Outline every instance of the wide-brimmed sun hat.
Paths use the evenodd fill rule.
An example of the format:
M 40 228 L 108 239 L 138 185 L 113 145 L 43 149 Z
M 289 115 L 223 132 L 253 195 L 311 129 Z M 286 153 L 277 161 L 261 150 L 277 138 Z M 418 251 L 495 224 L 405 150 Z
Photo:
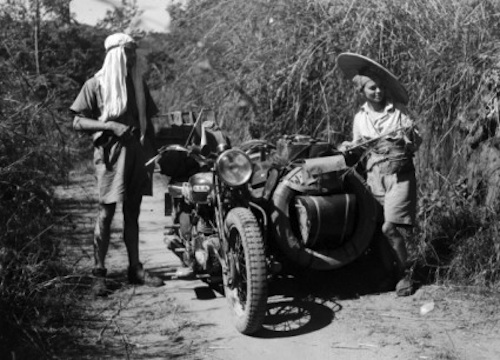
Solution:
M 356 75 L 375 76 L 379 79 L 394 102 L 400 103 L 406 105 L 409 99 L 407 91 L 394 74 L 381 65 L 367 57 L 354 53 L 341 53 L 337 58 L 337 63 L 339 67 L 346 76 L 347 77 L 352 80 Z

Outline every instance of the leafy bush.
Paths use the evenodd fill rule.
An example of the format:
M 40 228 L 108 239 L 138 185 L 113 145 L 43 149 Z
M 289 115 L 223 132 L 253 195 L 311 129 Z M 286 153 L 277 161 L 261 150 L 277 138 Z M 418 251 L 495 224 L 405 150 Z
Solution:
M 52 329 L 63 326 L 65 316 L 71 312 L 71 294 L 57 287 L 47 286 L 47 282 L 55 277 L 67 274 L 59 255 L 59 239 L 51 238 L 51 230 L 57 222 L 52 186 L 64 179 L 70 166 L 85 147 L 83 142 L 70 131 L 71 121 L 67 109 L 79 90 L 83 82 L 102 61 L 102 33 L 89 28 L 52 21 L 42 22 L 38 40 L 38 57 L 34 56 L 35 46 L 31 19 L 21 17 L 23 8 L 16 13 L 8 4 L 0 8 L 0 21 L 2 25 L 2 41 L 0 45 L 0 150 L 0 268 L 0 358 L 11 358 L 11 350 L 19 358 L 49 357 L 52 351 L 48 345 Z
M 499 215 L 490 208 L 476 205 L 467 190 L 465 179 L 460 179 L 454 184 L 448 184 L 440 191 L 436 190 L 430 194 L 424 194 L 420 199 L 419 210 L 419 225 L 417 241 L 412 244 L 412 254 L 421 267 L 427 267 L 432 269 L 433 278 L 437 281 L 445 281 L 450 280 L 455 283 L 467 285 L 496 286 L 500 280 L 500 245 L 497 240 Z

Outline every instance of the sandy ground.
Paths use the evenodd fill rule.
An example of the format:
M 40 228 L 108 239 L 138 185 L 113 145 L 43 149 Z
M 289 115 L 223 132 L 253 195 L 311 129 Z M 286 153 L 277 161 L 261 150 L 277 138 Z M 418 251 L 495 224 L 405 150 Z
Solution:
M 225 360 L 310 359 L 375 360 L 398 359 L 445 359 L 500 360 L 500 296 L 496 294 L 480 294 L 474 289 L 460 289 L 436 286 L 423 286 L 411 297 L 397 298 L 394 293 L 371 293 L 352 286 L 346 292 L 342 280 L 345 273 L 340 272 L 323 277 L 327 292 L 308 293 L 307 283 L 298 284 L 289 278 L 272 287 L 264 328 L 252 337 L 240 334 L 234 329 L 230 312 L 225 298 L 201 281 L 176 278 L 176 270 L 180 263 L 176 256 L 168 251 L 164 243 L 164 232 L 171 219 L 164 216 L 163 205 L 165 179 L 155 173 L 155 196 L 144 198 L 141 216 L 141 257 L 146 269 L 164 279 L 165 285 L 157 288 L 129 286 L 126 281 L 127 258 L 120 234 L 121 213 L 117 211 L 107 265 L 113 291 L 106 299 L 92 299 L 89 294 L 82 297 L 88 313 L 82 321 L 75 321 L 74 328 L 76 346 L 61 352 L 61 359 L 218 359 Z M 88 273 L 92 267 L 91 238 L 95 210 L 94 179 L 89 174 L 73 173 L 68 184 L 59 188 L 57 192 L 63 211 L 67 213 L 65 257 L 73 263 L 77 272 Z M 423 305 L 434 307 L 427 313 L 422 315 L 421 310 Z

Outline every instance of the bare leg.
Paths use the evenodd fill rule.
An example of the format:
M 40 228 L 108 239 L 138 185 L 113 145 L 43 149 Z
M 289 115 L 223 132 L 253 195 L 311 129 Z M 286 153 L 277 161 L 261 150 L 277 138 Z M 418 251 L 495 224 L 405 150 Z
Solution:
M 402 226 L 389 222 L 385 222 L 382 226 L 382 231 L 389 243 L 396 256 L 396 262 L 399 277 L 403 276 L 408 267 L 407 260 L 407 249 L 406 249 L 404 233 L 401 231 L 405 231 Z
M 409 267 L 407 251 L 405 241 L 406 240 L 408 227 L 403 225 L 398 225 L 389 222 L 385 222 L 382 227 L 382 230 L 396 256 L 396 263 L 398 272 L 397 276 L 399 280 L 395 288 L 397 296 L 408 296 L 412 294 L 414 290 L 413 281 L 412 281 Z
M 123 205 L 124 223 L 124 230 L 123 235 L 128 254 L 129 262 L 128 277 L 130 284 L 147 284 L 153 286 L 162 286 L 164 282 L 160 278 L 149 274 L 144 270 L 139 258 L 139 226 L 138 221 L 142 199 L 142 194 L 141 196 L 130 198 L 124 201 Z
M 123 206 L 124 222 L 123 237 L 127 249 L 129 262 L 129 267 L 134 268 L 140 264 L 139 257 L 139 229 L 138 220 L 140 213 L 140 208 L 142 200 L 142 196 L 138 196 L 124 201 Z
M 109 246 L 111 228 L 111 224 L 116 208 L 116 204 L 99 204 L 99 210 L 98 217 L 96 222 L 94 234 L 94 250 L 95 268 L 100 269 L 105 269 L 105 259 Z

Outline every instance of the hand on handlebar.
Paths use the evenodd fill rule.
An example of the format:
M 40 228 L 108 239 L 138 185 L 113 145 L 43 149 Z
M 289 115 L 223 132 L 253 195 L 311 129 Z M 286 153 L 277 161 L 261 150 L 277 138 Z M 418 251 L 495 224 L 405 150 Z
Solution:
M 369 140 L 369 139 L 363 137 L 357 140 L 350 141 L 346 141 L 342 142 L 340 146 L 338 146 L 338 150 L 345 153 L 346 152 L 356 149 L 360 147 L 363 147 L 365 142 Z
M 352 147 L 353 143 L 349 141 L 345 141 L 341 143 L 337 148 L 340 152 L 344 152 L 348 151 L 349 148 Z

